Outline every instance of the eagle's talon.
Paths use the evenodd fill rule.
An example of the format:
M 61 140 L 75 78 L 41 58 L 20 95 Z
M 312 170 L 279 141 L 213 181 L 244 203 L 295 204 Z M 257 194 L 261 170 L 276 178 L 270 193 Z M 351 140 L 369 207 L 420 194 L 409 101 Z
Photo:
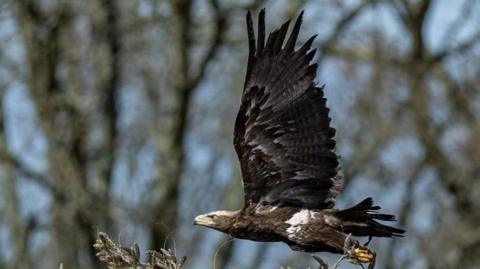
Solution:
M 370 266 L 374 263 L 375 259 L 375 253 L 371 251 L 366 247 L 359 245 L 356 246 L 354 246 L 351 250 L 347 252 L 348 257 L 347 255 L 349 261 L 355 264 L 365 264 L 370 263 L 369 267 L 370 269 L 374 268 Z

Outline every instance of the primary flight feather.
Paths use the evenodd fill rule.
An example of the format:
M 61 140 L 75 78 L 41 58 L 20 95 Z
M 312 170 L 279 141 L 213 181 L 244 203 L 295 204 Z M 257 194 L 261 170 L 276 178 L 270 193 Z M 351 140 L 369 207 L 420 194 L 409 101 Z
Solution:
M 372 263 L 375 255 L 365 246 L 361 246 L 352 236 L 385 237 L 402 236 L 403 230 L 382 224 L 377 221 L 393 221 L 395 216 L 377 213 L 380 207 L 374 206 L 371 197 L 348 209 L 340 210 L 334 208 L 336 198 L 342 188 L 342 178 L 339 174 L 338 156 L 335 152 L 335 129 L 330 126 L 329 110 L 324 97 L 323 87 L 317 87 L 314 82 L 317 65 L 311 62 L 316 50 L 311 48 L 315 36 L 310 37 L 300 48 L 294 50 L 302 21 L 303 12 L 299 15 L 287 40 L 285 41 L 290 20 L 271 33 L 265 42 L 265 10 L 259 13 L 257 39 L 255 39 L 253 23 L 250 12 L 246 16 L 249 50 L 247 69 L 241 105 L 234 126 L 234 144 L 240 163 L 242 174 L 245 199 L 244 208 L 236 211 L 217 211 L 195 217 L 195 223 L 227 233 L 238 238 L 269 242 L 283 241 L 295 250 L 313 252 L 324 251 L 345 254 L 353 263 Z

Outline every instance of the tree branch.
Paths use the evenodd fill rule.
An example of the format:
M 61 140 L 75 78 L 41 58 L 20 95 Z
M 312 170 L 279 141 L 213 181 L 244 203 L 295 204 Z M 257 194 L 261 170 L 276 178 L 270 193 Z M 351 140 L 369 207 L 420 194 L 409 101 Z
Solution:
M 454 47 L 444 49 L 444 50 L 437 53 L 431 57 L 430 62 L 432 64 L 437 64 L 441 62 L 446 58 L 452 55 L 462 53 L 472 48 L 479 43 L 480 43 L 480 32 L 478 32 L 478 33 L 474 35 L 469 39 L 458 45 Z
M 203 59 L 200 63 L 200 69 L 197 75 L 195 75 L 191 80 L 190 78 L 188 87 L 192 89 L 196 88 L 200 82 L 204 79 L 209 62 L 213 59 L 217 50 L 222 44 L 222 37 L 226 29 L 226 21 L 228 17 L 225 12 L 223 14 L 219 6 L 218 0 L 210 0 L 210 4 L 214 12 L 215 16 L 214 31 L 211 43 L 207 50 L 207 51 Z
M 318 65 L 321 65 L 321 61 L 324 59 L 323 55 L 327 54 L 330 51 L 331 47 L 337 40 L 346 27 L 366 8 L 372 4 L 380 0 L 365 0 L 359 4 L 345 15 L 342 18 L 335 26 L 330 36 L 318 46 L 318 51 L 320 56 Z
M 25 177 L 25 179 L 30 180 L 38 184 L 46 189 L 50 191 L 55 192 L 55 188 L 48 178 L 43 174 L 36 172 L 32 170 L 26 166 L 19 160 L 10 153 L 3 150 L 0 153 L 0 161 L 13 167 L 21 176 Z
M 105 262 L 111 269 L 123 269 L 127 268 L 136 269 L 140 268 L 149 269 L 182 269 L 187 257 L 180 258 L 179 260 L 171 250 L 160 249 L 160 251 L 151 250 L 147 251 L 149 257 L 147 262 L 142 262 L 140 258 L 140 253 L 139 246 L 135 244 L 129 247 L 124 247 L 112 241 L 106 233 L 101 232 L 97 234 L 97 238 L 93 246 L 96 251 L 96 255 L 100 261 Z

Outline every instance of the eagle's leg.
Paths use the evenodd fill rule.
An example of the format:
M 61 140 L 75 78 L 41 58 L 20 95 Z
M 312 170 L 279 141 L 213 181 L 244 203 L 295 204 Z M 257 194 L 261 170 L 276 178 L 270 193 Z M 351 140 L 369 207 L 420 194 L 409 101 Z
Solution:
M 360 245 L 357 240 L 350 240 L 350 235 L 348 235 L 345 241 L 344 250 L 345 250 L 345 254 L 348 260 L 352 263 L 361 265 L 366 264 L 368 263 L 369 265 L 368 269 L 373 269 L 373 268 L 375 264 L 375 253 L 369 249 L 365 246 Z
M 370 234 L 369 237 L 366 243 L 363 244 L 363 246 L 367 247 L 373 238 L 372 234 L 371 236 Z

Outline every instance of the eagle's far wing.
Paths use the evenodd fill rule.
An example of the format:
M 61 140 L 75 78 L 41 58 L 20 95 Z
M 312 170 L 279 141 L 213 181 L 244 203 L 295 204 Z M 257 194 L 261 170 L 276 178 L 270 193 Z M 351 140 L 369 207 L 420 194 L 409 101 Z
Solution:
M 332 207 L 342 186 L 342 180 L 338 173 L 338 158 L 335 152 L 335 130 L 330 125 L 329 110 L 326 106 L 326 100 L 323 96 L 323 88 L 314 87 L 317 64 L 310 64 L 316 50 L 309 50 L 315 36 L 311 37 L 302 47 L 295 51 L 294 48 L 302 20 L 302 13 L 298 18 L 290 36 L 283 46 L 288 27 L 289 21 L 270 34 L 265 45 L 265 36 L 264 9 L 259 14 L 257 45 L 255 39 L 251 14 L 247 13 L 247 25 L 249 44 L 249 54 L 246 78 L 241 106 L 236 119 L 234 134 L 234 144 L 241 165 L 246 204 L 257 203 L 276 205 L 288 205 L 319 209 Z

